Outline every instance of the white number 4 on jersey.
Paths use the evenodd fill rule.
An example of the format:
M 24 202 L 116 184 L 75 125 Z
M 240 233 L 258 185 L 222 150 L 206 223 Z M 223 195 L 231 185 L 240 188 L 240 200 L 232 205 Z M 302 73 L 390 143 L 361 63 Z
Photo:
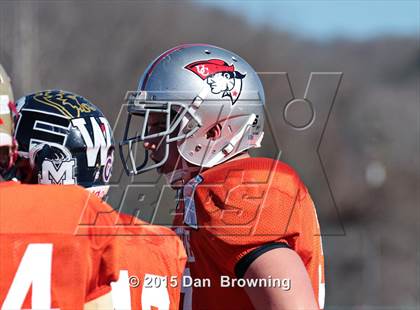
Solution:
M 1 310 L 12 309 L 21 309 L 25 299 L 32 284 L 32 308 L 41 309 L 51 309 L 51 277 L 53 244 L 29 244 L 27 247 L 6 297 L 2 306 Z

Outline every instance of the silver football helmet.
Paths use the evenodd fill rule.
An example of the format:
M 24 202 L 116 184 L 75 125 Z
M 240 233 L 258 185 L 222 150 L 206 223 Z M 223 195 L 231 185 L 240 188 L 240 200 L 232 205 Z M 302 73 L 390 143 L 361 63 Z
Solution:
M 169 156 L 169 143 L 176 142 L 179 153 L 186 162 L 199 167 L 208 168 L 219 164 L 248 149 L 259 147 L 263 137 L 264 113 L 264 105 L 265 99 L 262 84 L 257 74 L 249 64 L 236 54 L 218 47 L 204 44 L 188 44 L 175 47 L 167 51 L 154 60 L 145 71 L 139 82 L 138 91 L 126 94 L 128 117 L 123 139 L 120 143 L 120 153 L 126 172 L 130 175 L 137 174 L 163 166 Z M 148 166 L 148 150 L 143 147 L 143 143 L 158 137 L 166 150 L 162 160 Z M 166 118 L 165 126 L 157 132 L 149 133 L 150 119 L 154 113 Z M 208 132 L 216 125 L 221 131 L 220 137 L 216 139 L 210 138 Z M 141 119 L 139 124 L 133 128 L 134 120 L 137 116 Z M 144 155 L 138 154 L 139 147 L 144 149 Z M 143 156 L 142 163 L 137 162 Z

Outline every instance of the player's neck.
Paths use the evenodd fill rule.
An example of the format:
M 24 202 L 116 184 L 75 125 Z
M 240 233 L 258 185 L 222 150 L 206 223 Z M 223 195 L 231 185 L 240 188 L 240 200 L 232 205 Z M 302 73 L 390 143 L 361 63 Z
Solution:
M 171 183 L 171 187 L 175 189 L 184 186 L 187 182 L 189 180 L 193 178 L 198 174 L 208 169 L 193 169 L 189 172 L 191 173 L 186 173 L 186 174 L 183 178 Z M 232 158 L 226 161 L 225 163 L 234 161 L 251 157 L 249 153 L 247 152 L 243 152 Z
M 249 153 L 247 152 L 243 152 L 225 162 L 231 162 L 237 160 L 248 158 L 250 158 L 251 157 Z

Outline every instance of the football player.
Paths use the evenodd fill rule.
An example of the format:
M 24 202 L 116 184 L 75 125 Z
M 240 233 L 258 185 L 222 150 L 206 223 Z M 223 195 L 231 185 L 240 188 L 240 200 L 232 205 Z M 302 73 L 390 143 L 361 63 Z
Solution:
M 238 55 L 218 47 L 202 44 L 188 44 L 175 47 L 162 54 L 151 63 L 140 79 L 138 91 L 128 94 L 128 117 L 124 137 L 120 144 L 121 158 L 127 172 L 131 175 L 157 169 L 181 195 L 173 225 L 183 240 L 188 256 L 185 278 L 192 281 L 185 281 L 183 307 L 189 309 L 316 309 L 324 306 L 324 265 L 320 233 L 315 208 L 308 191 L 295 171 L 283 162 L 267 158 L 251 158 L 247 150 L 259 147 L 263 137 L 264 113 L 264 93 L 261 81 L 253 68 Z M 144 156 L 138 149 L 145 149 Z
M 13 136 L 13 122 L 12 113 L 15 108 L 13 101 L 14 101 L 10 80 L 4 69 L 0 63 L 0 153 L 0 173 L 1 177 L 7 173 L 13 166 L 17 156 L 17 145 L 16 141 Z
M 114 157 L 114 147 L 112 130 L 107 120 L 99 109 L 84 97 L 62 90 L 38 91 L 17 101 L 20 118 L 16 126 L 16 135 L 19 145 L 18 176 L 26 182 L 44 184 L 78 184 L 102 198 L 108 193 Z M 120 230 L 117 237 L 121 250 L 119 259 L 120 269 L 118 282 L 112 283 L 112 292 L 113 308 L 118 309 L 178 309 L 181 286 L 172 284 L 180 283 L 186 260 L 186 255 L 182 243 L 171 229 L 150 225 L 126 214 L 120 214 L 116 223 Z
M 90 236 L 84 237 L 74 235 L 75 229 L 82 222 L 108 226 L 113 224 L 110 218 L 100 214 L 109 211 L 99 199 L 77 186 L 64 187 L 52 185 L 46 186 L 24 185 L 14 181 L 0 182 L 0 309 L 91 309 L 112 307 L 111 296 L 111 282 L 118 280 L 118 244 L 112 236 L 104 237 L 96 236 L 105 232 L 89 226 Z M 13 164 L 17 156 L 17 147 L 13 134 L 13 123 L 12 112 L 16 112 L 9 78 L 0 65 L 0 173 L 6 180 L 13 175 Z M 42 124 L 47 133 L 51 125 L 45 120 Z

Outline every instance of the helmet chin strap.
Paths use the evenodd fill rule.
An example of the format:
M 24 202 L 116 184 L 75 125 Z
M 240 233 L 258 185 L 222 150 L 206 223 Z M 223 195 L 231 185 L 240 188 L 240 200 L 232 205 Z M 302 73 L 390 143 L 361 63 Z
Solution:
M 177 169 L 165 174 L 164 175 L 168 184 L 173 185 L 177 182 L 181 181 L 183 185 L 187 183 L 191 178 L 195 176 L 196 173 L 200 171 L 200 167 L 196 166 L 192 166 L 188 165 L 187 161 L 181 156 L 180 158 L 181 164 L 181 168 Z

